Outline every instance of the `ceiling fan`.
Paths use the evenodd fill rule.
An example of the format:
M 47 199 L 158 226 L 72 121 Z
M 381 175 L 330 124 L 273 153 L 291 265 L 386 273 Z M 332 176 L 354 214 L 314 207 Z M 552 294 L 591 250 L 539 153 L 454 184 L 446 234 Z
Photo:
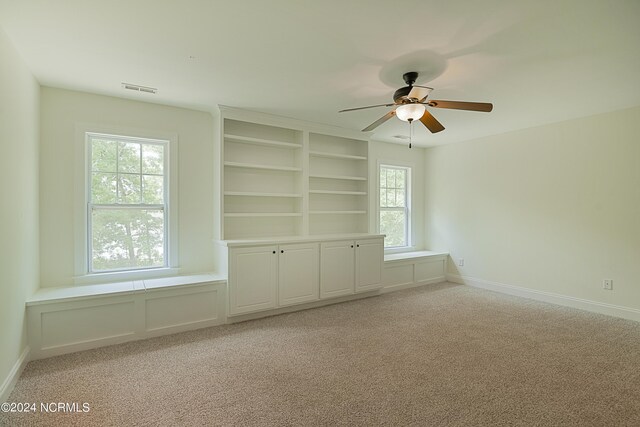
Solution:
M 340 112 L 346 112 L 378 107 L 396 107 L 361 131 L 365 132 L 371 131 L 394 116 L 396 116 L 401 120 L 411 123 L 415 120 L 419 120 L 426 128 L 433 133 L 439 132 L 445 129 L 443 125 L 425 108 L 428 107 L 486 112 L 492 111 L 493 105 L 489 103 L 437 100 L 426 100 L 433 88 L 424 86 L 414 85 L 418 76 L 418 72 L 407 72 L 402 76 L 407 86 L 397 89 L 393 97 L 394 103 L 382 104 L 341 110 Z

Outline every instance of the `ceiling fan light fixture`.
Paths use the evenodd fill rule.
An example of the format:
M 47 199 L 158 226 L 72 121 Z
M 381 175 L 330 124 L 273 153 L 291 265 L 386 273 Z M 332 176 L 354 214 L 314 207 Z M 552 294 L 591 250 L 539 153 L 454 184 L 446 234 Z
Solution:
M 395 111 L 397 117 L 401 120 L 406 121 L 410 121 L 419 120 L 424 114 L 425 110 L 425 106 L 421 104 L 412 103 L 410 104 L 405 104 L 398 107 Z

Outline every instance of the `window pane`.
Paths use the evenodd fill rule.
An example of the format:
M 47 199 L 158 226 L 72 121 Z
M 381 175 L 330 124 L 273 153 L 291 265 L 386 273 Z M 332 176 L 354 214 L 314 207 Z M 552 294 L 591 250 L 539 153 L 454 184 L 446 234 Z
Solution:
M 92 173 L 91 192 L 91 202 L 99 204 L 111 204 L 116 203 L 116 190 L 117 186 L 116 182 L 116 174 L 112 173 Z
M 391 247 L 406 246 L 405 225 L 405 219 L 404 210 L 400 210 L 396 211 L 380 211 L 380 234 L 386 234 L 385 241 L 385 247 Z
M 101 139 L 95 139 L 91 138 L 91 157 L 92 155 L 91 165 L 93 171 L 112 172 L 117 172 L 116 160 L 117 154 L 117 145 L 115 142 Z
M 397 188 L 401 188 L 404 189 L 405 187 L 406 175 L 406 171 L 404 170 L 397 170 L 396 173 L 396 184 Z
M 392 169 L 387 169 L 387 187 L 390 188 L 395 188 L 395 177 L 394 170 Z
M 386 207 L 395 207 L 395 190 L 387 190 L 387 194 Z
M 163 174 L 164 156 L 164 146 L 155 144 L 143 144 L 142 147 L 142 174 Z
M 154 267 L 164 267 L 164 210 L 112 209 L 94 209 L 92 213 L 92 271 Z
M 163 191 L 163 177 L 155 175 L 143 175 L 143 198 L 142 203 L 149 204 L 164 204 Z
M 128 204 L 136 204 L 141 203 L 141 176 L 132 174 L 119 174 L 118 179 L 119 203 Z
M 380 232 L 386 235 L 385 242 L 385 248 L 408 246 L 409 242 L 406 233 L 409 219 L 406 207 L 410 202 L 408 193 L 407 195 L 409 168 L 404 167 L 380 166 L 380 210 L 379 214 Z
M 131 142 L 118 142 L 118 171 L 128 173 L 140 173 L 140 163 L 141 159 L 140 148 L 140 144 Z
M 386 204 L 387 190 L 383 188 L 381 188 L 380 191 L 380 207 L 384 207 L 388 206 Z

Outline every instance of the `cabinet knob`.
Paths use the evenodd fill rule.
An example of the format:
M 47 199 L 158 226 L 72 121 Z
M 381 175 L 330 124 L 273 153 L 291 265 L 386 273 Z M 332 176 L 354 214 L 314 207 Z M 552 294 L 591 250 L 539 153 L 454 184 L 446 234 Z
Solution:
M 353 246 L 355 245 L 351 245 L 351 248 L 355 247 Z
M 360 247 L 359 243 L 358 245 L 357 243 L 357 247 Z
M 274 249 L 273 254 L 276 254 L 276 251 Z
M 281 253 L 284 253 L 284 250 L 281 250 Z

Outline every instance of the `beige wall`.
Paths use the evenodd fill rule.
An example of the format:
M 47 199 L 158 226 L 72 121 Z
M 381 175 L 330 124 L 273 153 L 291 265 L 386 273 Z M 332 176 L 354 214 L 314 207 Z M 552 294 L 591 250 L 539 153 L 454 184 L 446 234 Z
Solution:
M 449 250 L 455 263 L 450 263 L 450 273 L 600 302 L 640 309 L 640 107 L 569 121 L 426 150 L 426 228 L 427 244 L 432 250 Z M 614 279 L 614 291 L 602 290 L 604 278 Z M 465 258 L 464 268 L 456 266 L 458 258 Z
M 75 255 L 77 248 L 74 239 L 74 182 L 76 134 L 76 124 L 85 123 L 127 129 L 135 129 L 178 134 L 179 261 L 181 274 L 213 271 L 213 174 L 212 170 L 213 152 L 213 119 L 209 113 L 59 89 L 43 87 L 41 91 L 41 104 L 40 223 L 41 287 L 73 285 Z
M 369 157 L 370 179 L 369 183 L 370 205 L 370 230 L 377 232 L 376 214 L 377 210 L 378 184 L 378 162 L 410 166 L 412 167 L 412 236 L 412 244 L 417 249 L 424 249 L 424 164 L 425 160 L 424 153 L 425 148 L 408 148 L 408 144 L 396 144 L 370 141 Z
M 26 347 L 25 299 L 37 288 L 39 279 L 38 258 L 38 166 L 39 86 L 10 42 L 4 31 L 0 29 L 0 112 L 0 142 L 1 146 L 0 165 L 0 199 L 2 206 L 0 213 L 0 387 Z

